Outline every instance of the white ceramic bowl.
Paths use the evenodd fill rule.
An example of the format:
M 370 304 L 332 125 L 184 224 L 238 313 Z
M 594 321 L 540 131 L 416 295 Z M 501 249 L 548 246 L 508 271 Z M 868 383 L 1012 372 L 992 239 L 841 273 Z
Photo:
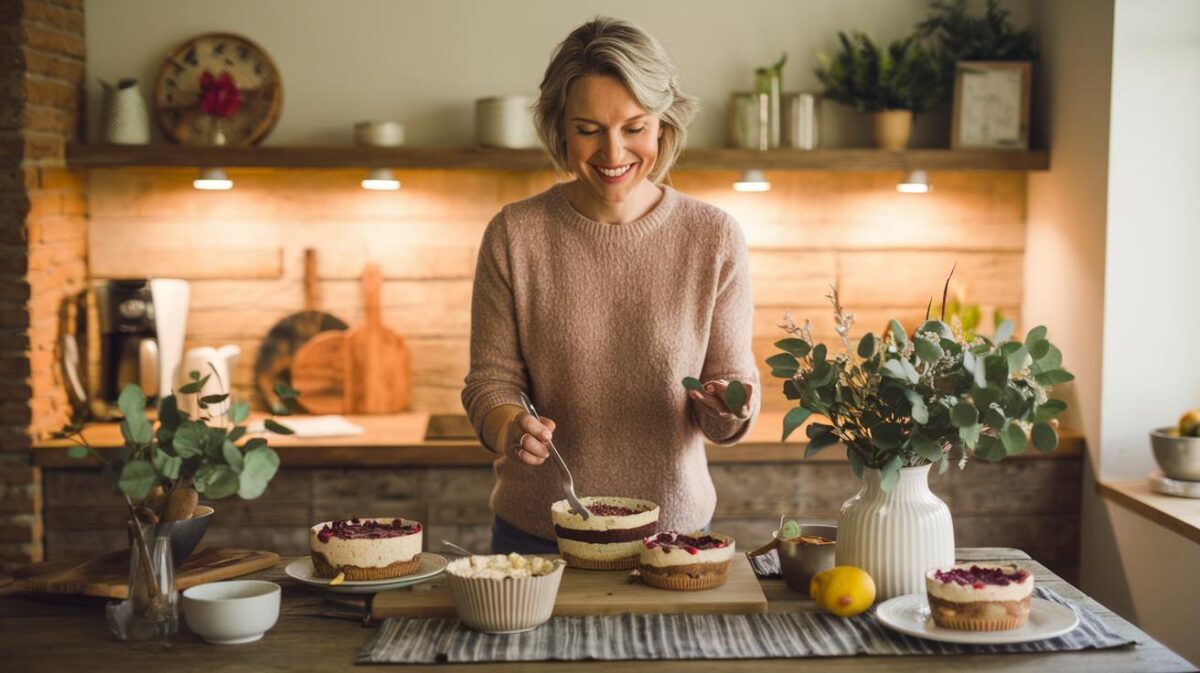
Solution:
M 405 138 L 404 127 L 401 123 L 393 121 L 362 121 L 354 124 L 353 131 L 354 141 L 357 146 L 364 147 L 397 147 L 403 145 Z
M 241 644 L 258 640 L 277 623 L 280 610 L 281 587 L 273 582 L 254 580 L 234 580 L 203 584 L 186 589 L 182 595 L 184 614 L 188 628 L 209 643 L 218 644 Z
M 560 559 L 554 559 L 555 569 L 548 574 L 534 577 L 497 579 L 478 577 L 464 577 L 458 573 L 470 559 L 459 559 L 448 565 L 446 575 L 457 615 L 463 624 L 477 631 L 496 634 L 508 634 L 532 630 L 548 621 L 551 617 L 566 563 Z

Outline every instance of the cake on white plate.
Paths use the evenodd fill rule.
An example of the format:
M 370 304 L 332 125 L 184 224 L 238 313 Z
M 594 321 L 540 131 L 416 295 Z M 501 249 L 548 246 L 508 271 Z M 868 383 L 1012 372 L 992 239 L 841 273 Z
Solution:
M 655 532 L 660 511 L 658 505 L 650 501 L 619 497 L 582 497 L 581 501 L 590 513 L 586 520 L 572 508 L 566 499 L 552 504 L 551 512 L 560 553 L 570 567 L 601 570 L 631 569 L 636 566 L 644 538 Z
M 697 531 L 686 534 L 671 532 L 662 532 L 644 539 L 639 557 L 638 570 L 643 582 L 651 586 L 664 589 L 690 591 L 711 589 L 721 586 L 726 582 L 735 550 L 735 541 L 726 535 Z
M 1013 564 L 971 564 L 956 565 L 948 569 L 932 569 L 926 575 L 926 586 L 931 615 L 937 625 L 948 629 L 975 631 L 999 631 L 1019 628 L 1027 622 L 1030 613 L 1034 580 L 1030 572 Z
M 340 573 L 349 581 L 377 580 L 395 578 L 414 573 L 419 566 L 422 547 L 423 528 L 421 522 L 400 518 L 355 518 L 347 520 L 325 522 L 311 526 L 309 535 L 310 555 L 317 575 L 324 578 L 336 578 Z

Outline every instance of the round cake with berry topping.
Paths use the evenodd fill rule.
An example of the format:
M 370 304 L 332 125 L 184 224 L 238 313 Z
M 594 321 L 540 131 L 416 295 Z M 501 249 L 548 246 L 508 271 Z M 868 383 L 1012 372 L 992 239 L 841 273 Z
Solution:
M 590 514 L 586 520 L 564 500 L 553 503 L 551 511 L 560 553 L 570 567 L 599 570 L 632 569 L 637 565 L 643 539 L 655 532 L 659 515 L 659 506 L 650 501 L 618 497 L 585 497 L 580 499 Z
M 1027 622 L 1030 611 L 1034 581 L 1031 572 L 1012 564 L 997 565 L 960 564 L 948 569 L 932 569 L 926 575 L 926 586 L 931 614 L 936 624 L 944 628 L 973 631 L 999 631 L 1019 628 Z
M 311 527 L 309 537 L 311 558 L 317 575 L 324 578 L 333 578 L 343 572 L 346 580 L 355 581 L 390 579 L 414 573 L 419 565 L 422 546 L 423 529 L 421 522 L 400 518 L 354 518 L 348 520 L 324 522 Z
M 727 578 L 735 548 L 735 540 L 725 535 L 696 531 L 690 533 L 662 532 L 644 539 L 639 557 L 638 570 L 643 582 L 651 586 L 664 589 L 690 591 L 712 589 L 723 585 Z

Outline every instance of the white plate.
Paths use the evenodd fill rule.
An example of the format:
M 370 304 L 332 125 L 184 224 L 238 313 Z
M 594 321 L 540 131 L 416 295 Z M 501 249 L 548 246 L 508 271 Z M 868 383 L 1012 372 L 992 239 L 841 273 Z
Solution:
M 310 556 L 295 560 L 285 568 L 285 573 L 294 579 L 308 585 L 326 589 L 335 593 L 368 594 L 410 586 L 433 578 L 443 573 L 448 563 L 446 559 L 438 554 L 430 552 L 422 552 L 417 570 L 411 574 L 391 579 L 360 581 L 346 581 L 336 586 L 330 586 L 330 579 L 321 577 L 316 574 Z
M 910 594 L 890 599 L 879 605 L 876 610 L 878 621 L 886 627 L 916 637 L 945 642 L 967 644 L 1006 644 L 1041 640 L 1063 635 L 1075 629 L 1079 623 L 1078 615 L 1068 608 L 1045 599 L 1032 598 L 1030 617 L 1026 624 L 1020 628 L 1004 631 L 980 632 L 955 630 L 936 626 L 929 612 L 926 594 Z

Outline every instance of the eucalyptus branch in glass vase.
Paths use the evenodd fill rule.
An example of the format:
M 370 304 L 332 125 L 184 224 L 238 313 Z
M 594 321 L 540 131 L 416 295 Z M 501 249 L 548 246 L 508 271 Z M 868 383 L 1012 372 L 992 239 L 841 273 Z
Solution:
M 281 460 L 264 437 L 247 437 L 248 402 L 241 400 L 225 405 L 229 394 L 204 395 L 200 393 L 210 377 L 191 372 L 191 382 L 179 388 L 178 395 L 198 395 L 197 407 L 203 412 L 195 419 L 179 409 L 175 393 L 164 397 L 159 401 L 157 429 L 146 415 L 146 399 L 140 387 L 131 383 L 123 389 L 117 402 L 124 416 L 119 426 L 124 441 L 117 456 L 110 459 L 89 444 L 81 423 L 74 423 L 56 434 L 75 443 L 67 452 L 72 459 L 95 458 L 126 505 L 131 536 L 131 572 L 129 593 L 133 619 L 154 625 L 152 629 L 113 628 L 122 639 L 164 638 L 173 629 L 160 626 L 175 619 L 172 582 L 165 583 L 153 573 L 164 564 L 156 560 L 148 530 L 168 537 L 173 523 L 193 518 L 200 496 L 214 500 L 236 495 L 246 500 L 260 497 L 277 471 Z M 292 434 L 292 430 L 268 417 L 264 422 L 266 432 Z M 297 397 L 296 392 L 281 384 L 276 391 L 285 401 Z M 222 407 L 228 410 L 221 413 L 209 413 Z

